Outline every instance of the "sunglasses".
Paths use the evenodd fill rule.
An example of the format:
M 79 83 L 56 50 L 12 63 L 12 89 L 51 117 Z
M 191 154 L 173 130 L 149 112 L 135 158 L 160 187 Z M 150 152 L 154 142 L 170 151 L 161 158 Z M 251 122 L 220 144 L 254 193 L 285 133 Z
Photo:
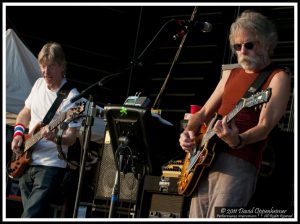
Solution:
M 233 46 L 234 50 L 239 51 L 240 51 L 243 45 L 244 45 L 244 47 L 248 50 L 252 50 L 254 46 L 254 43 L 252 42 L 246 42 L 248 43 L 240 44 L 234 44 Z

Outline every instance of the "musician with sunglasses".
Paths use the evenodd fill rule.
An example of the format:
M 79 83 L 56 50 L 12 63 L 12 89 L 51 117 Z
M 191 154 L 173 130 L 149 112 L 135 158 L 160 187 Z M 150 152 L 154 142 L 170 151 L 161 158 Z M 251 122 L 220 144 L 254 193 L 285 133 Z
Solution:
M 227 115 L 232 111 L 254 80 L 260 75 L 262 70 L 272 64 L 270 58 L 277 43 L 277 33 L 273 24 L 264 16 L 256 11 L 245 10 L 231 26 L 229 37 L 230 44 L 240 67 L 223 71 L 222 77 L 211 96 L 202 108 L 190 118 L 186 128 L 181 134 L 179 141 L 183 150 L 188 154 L 199 145 L 199 133 L 202 127 L 209 123 L 215 113 L 222 116 L 213 123 L 212 130 L 216 135 L 215 156 L 211 164 L 202 174 L 191 195 L 191 203 L 189 217 L 194 218 L 213 218 L 222 217 L 222 208 L 227 209 L 231 207 L 240 208 L 246 208 L 255 191 L 258 173 L 262 159 L 262 154 L 267 145 L 268 135 L 284 114 L 288 103 L 291 90 L 291 78 L 287 70 L 277 67 L 273 70 L 262 86 L 263 91 L 271 87 L 272 93 L 268 102 L 261 107 L 243 108 L 229 123 Z

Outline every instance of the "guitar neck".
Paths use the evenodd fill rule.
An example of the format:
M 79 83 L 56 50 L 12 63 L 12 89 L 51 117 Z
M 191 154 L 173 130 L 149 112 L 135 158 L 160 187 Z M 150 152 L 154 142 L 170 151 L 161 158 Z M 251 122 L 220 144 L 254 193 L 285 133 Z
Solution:
M 29 149 L 36 143 L 42 139 L 41 130 L 40 130 L 37 132 L 32 136 L 28 139 L 26 140 L 24 148 L 24 152 L 25 152 Z M 54 120 L 48 124 L 50 130 L 52 130 L 54 129 L 61 123 L 65 120 L 67 112 L 63 112 L 56 120 Z
M 244 100 L 241 100 L 236 106 L 227 116 L 227 124 L 229 124 L 229 122 L 245 107 L 244 104 Z
M 227 120 L 226 121 L 228 125 L 229 123 L 244 107 L 244 100 L 241 100 L 236 106 L 227 116 Z M 216 134 L 214 130 L 213 131 L 213 127 L 211 127 L 205 134 L 203 137 L 202 141 L 201 142 L 201 147 Z

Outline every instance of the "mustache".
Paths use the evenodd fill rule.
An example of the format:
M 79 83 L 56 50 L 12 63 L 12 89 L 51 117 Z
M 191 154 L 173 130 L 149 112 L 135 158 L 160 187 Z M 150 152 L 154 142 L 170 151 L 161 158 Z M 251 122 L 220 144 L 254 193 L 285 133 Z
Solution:
M 257 61 L 252 57 L 248 56 L 244 55 L 245 56 L 241 56 L 240 59 L 241 63 L 243 61 L 248 62 L 252 62 Z
M 241 62 L 256 63 L 260 63 L 258 62 L 264 60 L 264 55 L 262 54 L 258 54 L 257 52 L 256 57 L 245 55 L 241 55 L 239 59 Z

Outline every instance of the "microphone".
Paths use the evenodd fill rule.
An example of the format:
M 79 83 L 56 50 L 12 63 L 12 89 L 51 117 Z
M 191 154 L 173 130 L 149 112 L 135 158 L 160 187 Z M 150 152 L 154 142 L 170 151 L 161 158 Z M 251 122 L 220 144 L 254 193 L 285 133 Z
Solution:
M 212 24 L 208 22 L 193 21 L 193 22 L 189 20 L 176 20 L 176 22 L 179 26 L 183 26 L 183 29 L 178 32 L 177 34 L 173 35 L 173 39 L 176 40 L 180 39 L 188 32 L 193 29 L 198 30 L 199 30 L 206 33 L 207 32 L 211 32 L 212 28 Z
M 208 22 L 201 22 L 197 21 L 195 22 L 194 22 L 193 26 L 195 29 L 199 29 L 203 32 L 211 32 L 212 30 L 212 24 Z

